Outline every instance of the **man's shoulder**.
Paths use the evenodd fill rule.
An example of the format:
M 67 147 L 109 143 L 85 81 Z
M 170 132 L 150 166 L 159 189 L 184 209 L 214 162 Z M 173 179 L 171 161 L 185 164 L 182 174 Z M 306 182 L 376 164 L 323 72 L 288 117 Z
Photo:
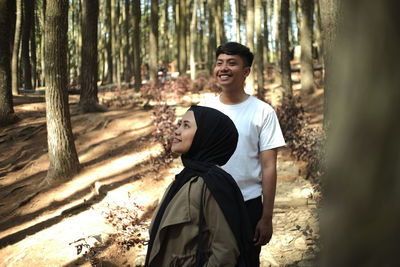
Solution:
M 219 99 L 219 95 L 207 95 L 200 101 L 198 105 L 202 106 L 211 107 L 219 104 L 220 103 Z
M 249 106 L 252 108 L 256 109 L 260 111 L 269 112 L 273 112 L 275 111 L 271 105 L 266 102 L 263 101 L 253 96 L 250 96 L 249 99 L 249 101 L 251 101 Z

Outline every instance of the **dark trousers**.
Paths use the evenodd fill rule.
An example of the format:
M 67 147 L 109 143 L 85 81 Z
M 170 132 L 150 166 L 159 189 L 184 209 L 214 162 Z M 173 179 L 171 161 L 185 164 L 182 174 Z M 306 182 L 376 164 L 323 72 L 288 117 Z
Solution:
M 246 209 L 249 217 L 250 218 L 250 222 L 252 226 L 253 232 L 254 234 L 256 226 L 259 220 L 261 219 L 263 207 L 262 204 L 262 200 L 261 195 L 260 197 L 246 201 L 245 204 Z M 254 246 L 252 251 L 251 252 L 251 256 L 254 262 L 258 264 L 253 267 L 255 267 L 260 265 L 259 259 L 261 250 L 261 246 Z

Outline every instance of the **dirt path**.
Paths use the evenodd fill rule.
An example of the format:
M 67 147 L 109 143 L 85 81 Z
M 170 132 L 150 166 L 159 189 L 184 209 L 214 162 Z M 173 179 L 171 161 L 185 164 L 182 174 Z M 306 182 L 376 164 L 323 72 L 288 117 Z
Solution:
M 75 139 L 80 161 L 85 166 L 81 173 L 69 181 L 52 187 L 40 183 L 45 176 L 48 165 L 44 111 L 44 103 L 35 98 L 35 103 L 18 105 L 15 109 L 22 118 L 19 124 L 2 129 L 0 135 L 0 266 L 141 266 L 147 247 L 133 244 L 146 239 L 148 225 L 152 212 L 165 189 L 182 166 L 178 158 L 166 167 L 159 167 L 154 160 L 162 151 L 161 145 L 156 142 L 151 134 L 154 130 L 151 120 L 152 112 L 143 110 L 134 103 L 130 103 L 103 113 L 79 115 L 75 113 L 77 98 L 71 97 L 72 120 Z M 312 196 L 313 192 L 312 186 L 304 177 L 303 164 L 293 161 L 285 150 L 279 153 L 279 177 L 274 222 L 274 235 L 269 245 L 264 247 L 262 253 L 262 266 L 312 266 L 312 260 L 317 250 L 318 225 Z M 177 107 L 177 113 L 181 115 L 185 107 Z M 118 223 L 127 226 L 123 229 L 117 227 Z M 129 225 L 134 220 L 136 227 Z

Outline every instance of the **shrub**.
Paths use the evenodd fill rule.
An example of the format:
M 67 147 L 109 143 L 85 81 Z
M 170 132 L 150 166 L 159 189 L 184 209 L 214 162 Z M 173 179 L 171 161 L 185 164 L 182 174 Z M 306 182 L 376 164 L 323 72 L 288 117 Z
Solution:
M 172 146 L 172 137 L 176 128 L 175 123 L 176 116 L 175 115 L 175 108 L 165 104 L 161 105 L 158 105 L 154 107 L 153 114 L 153 122 L 157 129 L 153 132 L 153 136 L 162 144 L 166 161 L 168 161 L 168 159 L 172 159 L 171 144 Z
M 300 97 L 290 96 L 283 99 L 282 104 L 277 110 L 277 113 L 286 142 L 295 158 L 307 162 L 307 178 L 313 178 L 318 184 L 319 182 L 317 178 L 322 175 L 324 171 L 324 161 L 325 155 L 324 148 L 326 137 L 324 130 L 316 127 L 310 127 L 308 124 L 308 118 L 305 116 L 303 107 L 300 103 Z

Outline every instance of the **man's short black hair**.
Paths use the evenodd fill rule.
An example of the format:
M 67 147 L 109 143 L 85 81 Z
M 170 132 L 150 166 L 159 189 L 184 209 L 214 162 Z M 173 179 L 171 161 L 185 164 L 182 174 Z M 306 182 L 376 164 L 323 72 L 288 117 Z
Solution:
M 246 67 L 251 67 L 254 58 L 254 54 L 251 52 L 249 48 L 239 43 L 235 42 L 228 42 L 224 44 L 219 46 L 216 51 L 216 57 L 217 59 L 220 54 L 235 55 L 239 55 L 243 60 Z

